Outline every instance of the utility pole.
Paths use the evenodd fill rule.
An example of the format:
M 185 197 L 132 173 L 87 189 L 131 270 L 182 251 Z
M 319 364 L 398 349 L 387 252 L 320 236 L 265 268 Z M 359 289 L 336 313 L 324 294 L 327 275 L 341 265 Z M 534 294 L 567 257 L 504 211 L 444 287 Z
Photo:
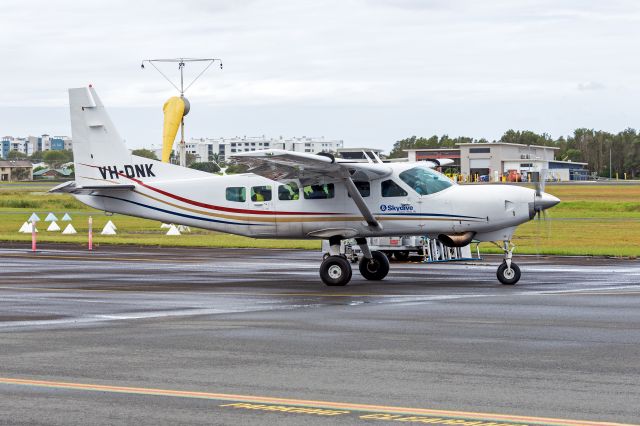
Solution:
M 217 58 L 176 58 L 172 59 L 151 59 L 143 60 L 140 68 L 145 69 L 144 63 L 146 62 L 152 65 L 175 89 L 179 91 L 181 97 L 185 103 L 185 113 L 181 119 L 181 135 L 179 145 L 179 161 L 181 166 L 186 167 L 186 145 L 184 135 L 184 115 L 189 112 L 190 105 L 184 94 L 215 62 L 219 63 L 220 69 L 223 69 L 223 65 L 221 59 Z M 184 68 L 187 62 L 203 62 L 207 63 L 204 69 L 184 88 Z M 168 63 L 178 63 L 178 67 L 180 74 L 180 88 L 156 66 L 156 63 Z
M 611 181 L 612 177 L 612 150 L 610 146 L 609 159 L 609 178 Z

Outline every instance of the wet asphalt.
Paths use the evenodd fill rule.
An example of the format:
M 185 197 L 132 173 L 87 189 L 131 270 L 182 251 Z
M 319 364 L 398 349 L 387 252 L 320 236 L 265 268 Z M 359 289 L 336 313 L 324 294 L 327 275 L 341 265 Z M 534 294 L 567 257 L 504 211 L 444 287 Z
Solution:
M 403 419 L 370 420 L 361 416 L 376 410 L 347 408 L 348 414 L 333 415 L 230 405 L 235 401 L 259 401 L 260 397 L 373 405 L 640 424 L 640 261 L 597 258 L 515 257 L 524 274 L 518 286 L 501 286 L 495 278 L 498 256 L 473 262 L 441 264 L 395 263 L 384 282 L 365 281 L 355 268 L 351 284 L 341 288 L 325 287 L 317 277 L 321 253 L 283 250 L 102 247 L 91 253 L 74 246 L 45 246 L 37 253 L 29 253 L 25 247 L 4 245 L 0 250 L 0 424 L 339 424 L 396 423 Z M 148 389 L 206 392 L 196 398 L 167 393 L 150 395 Z M 52 382 L 15 384 L 12 379 Z M 225 401 L 220 394 L 240 396 Z M 101 384 L 115 389 L 90 389 Z M 82 384 L 73 389 L 63 384 Z

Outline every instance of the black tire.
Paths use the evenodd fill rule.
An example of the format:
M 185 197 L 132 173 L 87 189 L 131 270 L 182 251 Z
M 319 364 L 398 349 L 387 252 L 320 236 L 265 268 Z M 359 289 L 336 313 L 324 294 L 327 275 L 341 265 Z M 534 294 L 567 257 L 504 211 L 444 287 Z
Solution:
M 395 251 L 394 254 L 395 259 L 399 261 L 405 261 L 409 259 L 409 255 L 410 255 L 409 251 Z
M 515 263 L 511 262 L 511 271 L 508 271 L 506 262 L 503 262 L 499 267 L 497 271 L 497 277 L 500 282 L 504 285 L 512 285 L 516 284 L 519 280 L 521 276 L 521 272 L 519 267 Z
M 369 280 L 381 280 L 385 278 L 389 271 L 389 261 L 386 255 L 379 251 L 372 251 L 372 259 L 363 258 L 359 264 L 359 269 L 363 277 Z
M 322 263 L 320 267 L 320 276 L 323 282 L 328 286 L 345 286 L 350 280 L 352 276 L 352 269 L 348 260 L 342 256 L 328 256 Z

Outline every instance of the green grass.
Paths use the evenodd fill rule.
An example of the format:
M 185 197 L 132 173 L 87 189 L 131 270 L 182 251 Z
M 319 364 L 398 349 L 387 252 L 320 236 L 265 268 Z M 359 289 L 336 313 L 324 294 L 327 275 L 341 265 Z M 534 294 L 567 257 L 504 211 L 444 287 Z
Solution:
M 198 247 L 238 247 L 304 249 L 320 249 L 320 242 L 311 240 L 279 240 L 255 239 L 216 232 L 196 229 L 177 237 L 165 236 L 166 230 L 160 228 L 161 222 L 115 214 L 109 217 L 103 212 L 89 208 L 68 194 L 47 194 L 46 191 L 53 185 L 44 185 L 41 191 L 34 191 L 31 186 L 23 190 L 16 188 L 9 189 L 0 184 L 0 241 L 25 242 L 31 241 L 31 235 L 16 232 L 34 211 L 43 219 L 49 211 L 61 218 L 64 213 L 69 213 L 73 219 L 72 223 L 78 232 L 78 235 L 63 235 L 58 232 L 46 232 L 46 224 L 42 223 L 38 228 L 38 242 L 66 242 L 87 245 L 88 221 L 89 216 L 93 216 L 94 244 L 122 244 L 160 246 Z M 118 234 L 114 236 L 104 236 L 99 233 L 108 220 L 112 220 L 118 228 Z M 59 222 L 60 227 L 64 230 L 65 222 Z
M 594 255 L 640 257 L 640 185 L 610 186 L 549 185 L 546 190 L 562 199 L 562 203 L 549 211 L 550 220 L 529 222 L 519 227 L 513 241 L 517 248 L 515 253 L 566 255 Z M 36 183 L 24 186 L 0 184 L 0 241 L 29 242 L 32 236 L 16 232 L 34 210 L 43 218 L 50 211 L 61 217 L 66 211 L 73 216 L 73 224 L 79 234 L 70 236 L 47 232 L 43 223 L 39 228 L 38 242 L 66 242 L 86 245 L 89 214 L 94 218 L 94 243 L 98 246 L 102 244 L 118 244 L 191 247 L 239 247 L 305 249 L 320 249 L 320 242 L 315 240 L 276 240 L 256 239 L 195 229 L 178 237 L 165 236 L 159 222 L 119 215 L 107 216 L 102 212 L 86 207 L 69 195 L 45 193 L 54 183 Z M 118 236 L 103 236 L 98 233 L 110 218 L 118 228 Z M 480 250 L 484 253 L 500 253 L 499 249 L 488 243 L 483 243 Z M 63 222 L 59 222 L 61 228 L 67 225 Z
M 529 254 L 574 255 L 595 255 L 628 257 L 635 258 L 640 257 L 640 185 L 577 185 L 548 185 L 546 191 L 560 198 L 563 202 L 548 211 L 548 220 L 529 222 L 518 227 L 513 242 L 516 246 L 516 253 Z M 499 249 L 489 243 L 483 243 L 480 250 L 484 253 L 501 253 Z

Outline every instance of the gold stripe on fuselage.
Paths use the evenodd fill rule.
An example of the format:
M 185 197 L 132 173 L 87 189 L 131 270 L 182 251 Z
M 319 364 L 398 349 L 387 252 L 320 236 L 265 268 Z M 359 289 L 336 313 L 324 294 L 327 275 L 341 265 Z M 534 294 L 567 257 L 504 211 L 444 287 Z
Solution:
M 219 213 L 215 213 L 183 206 L 163 200 L 142 192 L 138 190 L 134 190 L 134 192 L 145 197 L 166 205 L 193 213 L 224 219 L 270 223 L 296 223 L 321 221 L 326 222 L 344 222 L 361 221 L 364 219 L 360 216 L 321 216 L 321 212 L 318 216 L 290 216 L 284 217 L 276 214 L 265 217 L 241 216 Z M 447 221 L 458 220 L 469 221 L 469 219 L 447 218 L 402 217 L 375 216 L 378 221 L 426 221 Z

